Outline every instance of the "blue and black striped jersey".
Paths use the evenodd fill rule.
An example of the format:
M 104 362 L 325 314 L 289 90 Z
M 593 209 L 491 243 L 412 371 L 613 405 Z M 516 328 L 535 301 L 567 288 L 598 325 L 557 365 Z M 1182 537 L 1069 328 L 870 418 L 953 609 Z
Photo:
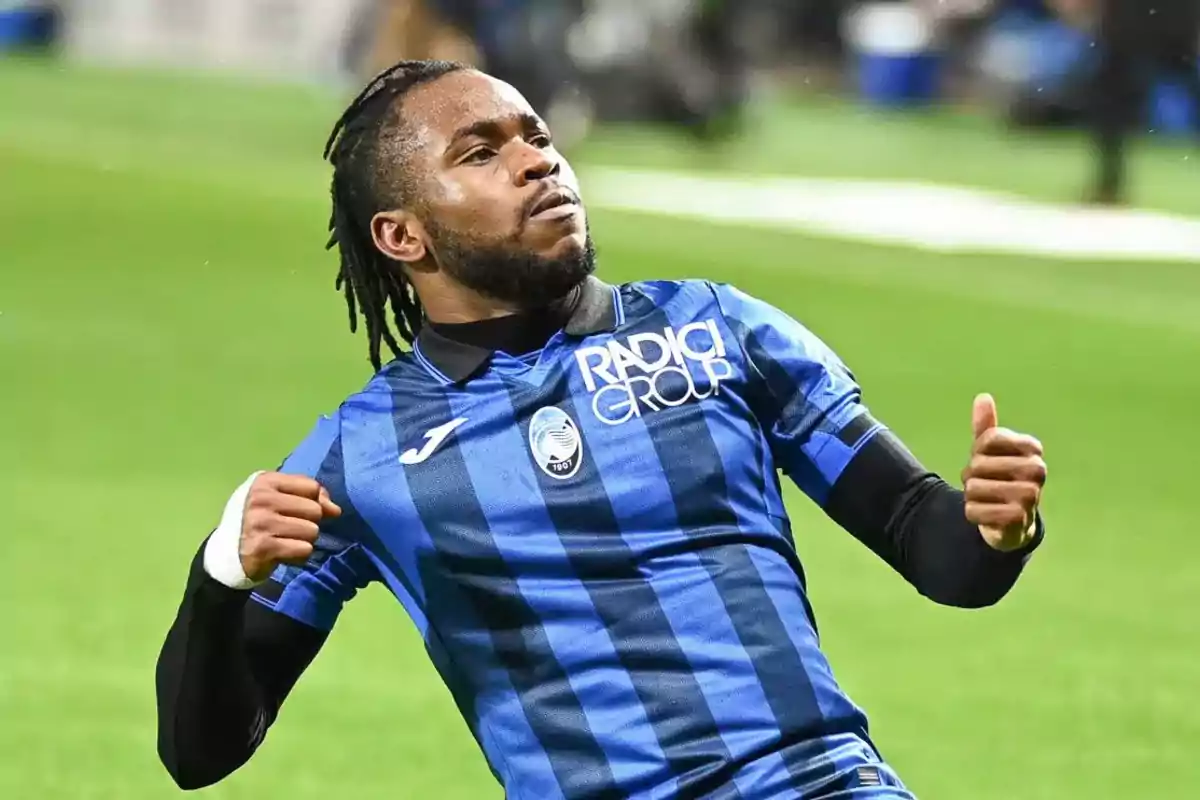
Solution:
M 718 797 L 799 798 L 859 764 L 877 762 L 863 713 L 839 687 L 820 646 L 777 475 L 781 471 L 820 505 L 857 452 L 879 429 L 863 407 L 854 377 L 826 345 L 786 314 L 727 285 L 699 281 L 634 283 L 615 288 L 591 278 L 572 320 L 538 352 L 520 356 L 488 352 L 423 332 L 411 354 L 393 361 L 314 429 L 281 469 L 318 478 L 347 513 L 324 530 L 308 566 L 279 568 L 270 608 L 311 626 L 329 630 L 346 600 L 372 581 L 386 585 L 408 612 L 508 798 Z

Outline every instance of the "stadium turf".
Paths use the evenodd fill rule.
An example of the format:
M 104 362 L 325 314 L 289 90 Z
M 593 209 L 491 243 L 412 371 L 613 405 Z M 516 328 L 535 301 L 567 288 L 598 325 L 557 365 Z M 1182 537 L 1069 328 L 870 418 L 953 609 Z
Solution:
M 150 800 L 175 793 L 154 755 L 153 663 L 191 556 L 234 486 L 253 468 L 274 466 L 312 421 L 368 378 L 364 344 L 345 331 L 345 308 L 333 290 L 334 260 L 322 250 L 328 213 L 319 150 L 339 103 L 329 93 L 0 61 L 0 485 L 7 487 L 0 551 L 0 797 L 36 800 Z M 971 396 L 984 389 L 997 395 L 1001 422 L 1040 435 L 1048 449 L 1050 538 L 1014 594 L 998 608 L 972 614 L 933 607 L 793 492 L 790 502 L 825 645 L 842 682 L 871 715 L 879 744 L 921 798 L 961 800 L 1187 798 L 1200 783 L 1200 725 L 1194 712 L 1197 567 L 1194 466 L 1200 430 L 1192 415 L 1200 387 L 1200 273 L 1195 265 L 1093 264 L 998 256 L 948 256 L 599 211 L 593 219 L 606 277 L 694 276 L 733 281 L 780 304 L 828 340 L 856 371 L 871 406 L 932 466 L 955 477 L 968 446 Z M 401 610 L 381 589 L 355 600 L 253 763 L 206 798 L 486 798 L 500 795 Z M 864 120 L 863 113 L 825 102 L 769 117 L 759 144 L 708 157 L 651 133 L 606 132 L 580 154 L 588 162 L 922 178 L 1069 197 L 1084 164 L 1081 145 L 1070 137 L 1015 139 L 956 116 Z M 1141 197 L 1150 205 L 1200 213 L 1194 158 L 1171 146 L 1141 156 Z

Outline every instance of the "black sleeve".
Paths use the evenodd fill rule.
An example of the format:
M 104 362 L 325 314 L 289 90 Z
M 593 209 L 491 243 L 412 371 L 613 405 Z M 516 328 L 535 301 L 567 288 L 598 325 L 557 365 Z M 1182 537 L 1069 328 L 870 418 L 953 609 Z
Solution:
M 160 653 L 156 671 L 159 755 L 164 765 L 181 789 L 195 789 L 214 784 L 244 764 L 258 747 L 288 693 L 323 644 L 328 635 L 251 601 L 249 591 L 232 590 L 209 577 L 202 567 L 203 545 L 192 563 L 183 599 Z
M 887 562 L 923 595 L 940 604 L 965 608 L 978 608 L 995 604 L 1013 587 L 1030 555 L 1043 539 L 1043 525 L 1039 516 L 1036 538 L 1022 550 L 1001 553 L 988 545 L 976 527 L 966 519 L 963 493 L 924 468 L 893 433 L 881 429 L 859 450 L 835 484 L 824 510 L 829 516 Z

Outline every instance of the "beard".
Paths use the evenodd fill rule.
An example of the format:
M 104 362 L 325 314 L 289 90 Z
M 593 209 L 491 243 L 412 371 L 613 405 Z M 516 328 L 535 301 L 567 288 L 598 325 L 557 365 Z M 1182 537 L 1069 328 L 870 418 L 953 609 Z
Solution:
M 573 249 L 559 257 L 546 257 L 521 248 L 513 243 L 486 243 L 475 241 L 454 232 L 434 229 L 430 231 L 435 244 L 439 266 L 453 280 L 483 296 L 527 310 L 547 307 L 566 297 L 596 270 L 596 253 L 590 231 L 582 249 Z

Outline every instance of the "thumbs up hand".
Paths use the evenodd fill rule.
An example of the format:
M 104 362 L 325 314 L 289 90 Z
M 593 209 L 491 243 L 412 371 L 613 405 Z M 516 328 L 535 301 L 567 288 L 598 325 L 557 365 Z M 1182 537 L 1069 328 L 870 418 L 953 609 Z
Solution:
M 1036 533 L 1038 508 L 1047 474 L 1041 443 L 1036 438 L 999 427 L 995 401 L 990 395 L 982 394 L 975 398 L 972 419 L 974 442 L 970 461 L 962 474 L 968 520 L 979 526 L 980 533 L 992 548 L 1005 552 L 1018 549 L 1030 543 Z

